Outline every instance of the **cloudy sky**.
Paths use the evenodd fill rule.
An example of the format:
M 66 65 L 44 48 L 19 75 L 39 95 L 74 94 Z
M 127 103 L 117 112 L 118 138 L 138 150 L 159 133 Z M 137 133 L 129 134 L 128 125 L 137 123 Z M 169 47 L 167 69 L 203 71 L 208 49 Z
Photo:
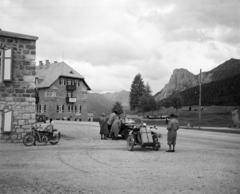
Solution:
M 196 75 L 201 67 L 203 71 L 207 71 L 225 61 L 231 58 L 240 58 L 240 0 L 124 0 L 0 0 L 0 28 L 4 30 L 39 36 L 37 43 L 37 60 L 43 60 L 47 59 L 60 61 L 64 60 L 82 74 L 93 90 L 98 92 L 109 91 L 129 90 L 132 80 L 137 73 L 141 73 L 144 81 L 149 83 L 154 93 L 160 90 L 168 81 L 174 68 L 186 68 Z

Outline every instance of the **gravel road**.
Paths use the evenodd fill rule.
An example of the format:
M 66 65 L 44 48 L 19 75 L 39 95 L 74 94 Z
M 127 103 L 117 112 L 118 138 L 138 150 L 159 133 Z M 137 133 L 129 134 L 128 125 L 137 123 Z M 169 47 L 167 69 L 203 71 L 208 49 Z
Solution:
M 38 193 L 97 193 L 173 193 L 192 193 L 240 194 L 240 134 L 228 134 L 212 132 L 207 132 L 183 130 L 179 130 L 176 151 L 175 153 L 168 153 L 164 151 L 167 149 L 166 142 L 166 129 L 160 128 L 164 138 L 160 139 L 162 146 L 160 151 L 154 151 L 151 149 L 144 149 L 136 148 L 133 152 L 127 151 L 125 140 L 100 140 L 98 125 L 93 123 L 76 123 L 58 122 L 54 125 L 67 137 L 61 140 L 59 144 L 55 146 L 49 145 L 39 145 L 32 147 L 25 147 L 21 144 L 0 144 L 0 193 L 27 193 L 31 194 Z

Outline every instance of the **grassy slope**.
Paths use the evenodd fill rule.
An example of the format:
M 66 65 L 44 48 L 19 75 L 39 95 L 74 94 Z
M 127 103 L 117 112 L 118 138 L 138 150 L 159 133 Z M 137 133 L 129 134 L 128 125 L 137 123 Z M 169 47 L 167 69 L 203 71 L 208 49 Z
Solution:
M 231 115 L 231 111 L 234 107 L 218 106 L 211 106 L 207 107 L 204 107 L 204 111 L 203 109 L 202 114 L 201 126 L 207 126 L 224 127 L 228 127 L 232 125 Z M 186 125 L 189 123 L 193 126 L 198 126 L 198 114 L 197 107 L 192 107 L 192 111 L 188 111 L 186 106 L 185 108 L 180 109 L 178 112 L 179 117 L 180 125 Z M 175 113 L 175 110 L 171 108 L 167 109 L 163 109 L 159 111 L 155 112 L 153 112 L 145 113 L 145 115 L 149 114 L 162 115 L 167 115 L 171 113 Z M 148 124 L 157 125 L 165 125 L 165 121 L 153 120 L 145 120 L 144 122 Z

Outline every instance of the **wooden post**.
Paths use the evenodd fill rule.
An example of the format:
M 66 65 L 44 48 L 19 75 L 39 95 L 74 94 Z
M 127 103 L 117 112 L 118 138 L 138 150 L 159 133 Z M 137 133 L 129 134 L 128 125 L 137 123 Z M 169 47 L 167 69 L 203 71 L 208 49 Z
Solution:
M 202 71 L 200 68 L 199 81 L 199 113 L 198 118 L 199 128 L 200 130 L 201 120 L 201 101 L 202 91 L 201 87 L 202 77 Z

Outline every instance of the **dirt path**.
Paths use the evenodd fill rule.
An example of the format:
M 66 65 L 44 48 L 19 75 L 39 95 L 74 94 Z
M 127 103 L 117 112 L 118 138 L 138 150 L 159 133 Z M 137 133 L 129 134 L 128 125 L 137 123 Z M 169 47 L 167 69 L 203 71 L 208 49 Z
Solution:
M 67 123 L 60 123 L 55 126 L 70 138 L 61 140 L 60 145 L 54 146 L 49 145 L 47 146 L 25 147 L 20 144 L 0 144 L 0 193 L 115 193 L 205 193 L 240 193 L 240 135 L 182 130 L 179 134 L 177 141 L 177 153 L 166 153 L 166 141 L 165 130 L 161 129 L 163 134 L 162 143 L 162 149 L 156 152 L 149 149 L 144 150 L 137 148 L 132 152 L 127 151 L 125 141 L 99 140 L 98 125 L 79 125 Z

